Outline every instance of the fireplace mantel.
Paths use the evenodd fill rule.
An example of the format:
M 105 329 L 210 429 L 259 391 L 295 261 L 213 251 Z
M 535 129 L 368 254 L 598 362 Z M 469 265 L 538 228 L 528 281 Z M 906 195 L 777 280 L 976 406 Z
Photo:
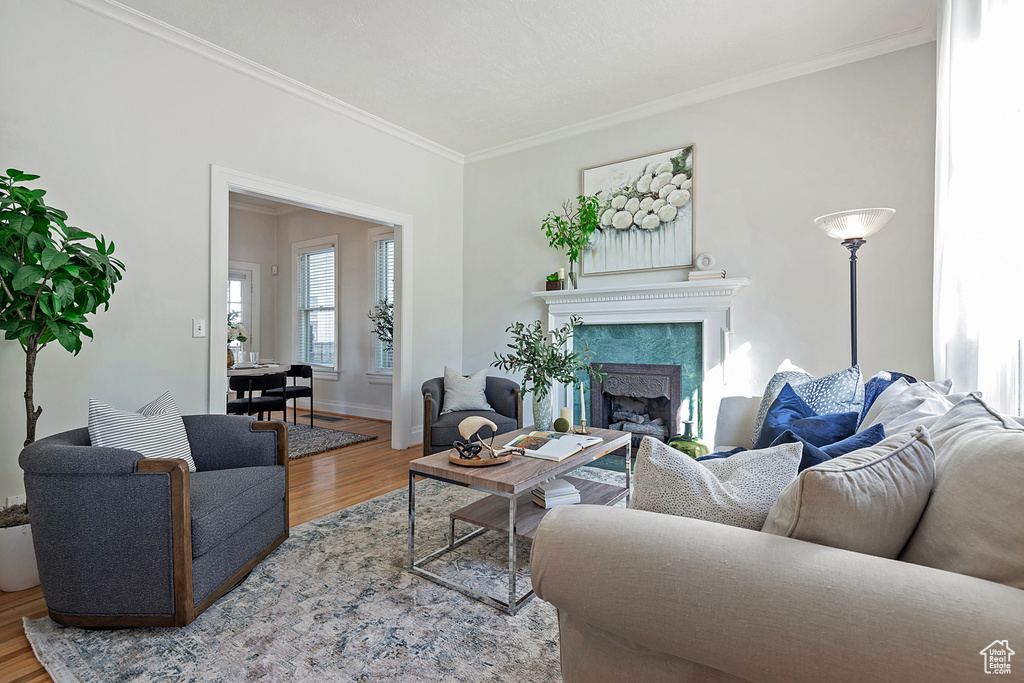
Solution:
M 703 381 L 702 385 L 704 441 L 713 446 L 715 422 L 719 404 L 724 392 L 725 364 L 729 355 L 729 334 L 733 325 L 732 307 L 737 293 L 751 283 L 747 278 L 730 278 L 703 282 L 683 282 L 534 292 L 533 296 L 542 299 L 547 304 L 549 330 L 561 326 L 572 316 L 579 316 L 585 324 L 628 324 L 697 322 L 702 324 Z M 565 405 L 564 387 L 557 398 Z

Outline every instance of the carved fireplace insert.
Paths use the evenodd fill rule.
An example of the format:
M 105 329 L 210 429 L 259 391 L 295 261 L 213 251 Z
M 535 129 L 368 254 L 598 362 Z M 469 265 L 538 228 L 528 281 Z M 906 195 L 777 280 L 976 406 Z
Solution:
M 592 380 L 591 403 L 591 422 L 594 427 L 616 429 L 632 432 L 634 447 L 646 434 L 665 441 L 670 437 L 682 432 L 682 366 L 676 365 L 593 363 L 592 367 L 607 373 L 604 378 Z

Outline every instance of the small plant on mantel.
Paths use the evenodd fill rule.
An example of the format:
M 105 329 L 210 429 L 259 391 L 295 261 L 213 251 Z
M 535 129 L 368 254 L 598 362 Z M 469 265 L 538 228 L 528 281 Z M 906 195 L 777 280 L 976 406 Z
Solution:
M 0 178 L 0 330 L 5 331 L 5 339 L 18 341 L 26 355 L 25 389 L 24 396 L 26 412 L 26 447 L 35 440 L 36 426 L 43 409 L 34 404 L 34 377 L 38 354 L 52 342 L 56 342 L 76 356 L 81 351 L 83 335 L 91 339 L 94 335 L 86 324 L 88 315 L 109 307 L 108 301 L 124 271 L 124 264 L 113 257 L 114 243 L 67 224 L 67 213 L 43 203 L 44 189 L 28 189 L 23 184 L 40 177 L 9 168 Z
M 563 201 L 562 214 L 550 212 L 541 224 L 549 241 L 549 246 L 564 251 L 569 261 L 569 279 L 575 289 L 576 283 L 575 264 L 580 261 L 584 252 L 589 244 L 591 237 L 599 227 L 598 200 L 595 196 L 580 195 L 576 197 L 575 205 L 572 200 Z
M 582 324 L 582 318 L 573 315 L 566 324 L 548 334 L 543 333 L 541 320 L 528 325 L 518 321 L 513 323 L 505 330 L 512 334 L 512 342 L 506 345 L 512 352 L 506 354 L 496 353 L 491 366 L 508 371 L 523 373 L 523 391 L 533 395 L 533 411 L 536 429 L 545 430 L 550 426 L 552 409 L 549 394 L 555 382 L 573 385 L 579 384 L 584 373 L 601 378 L 606 374 L 589 366 L 594 354 L 585 346 L 569 350 L 566 343 L 573 335 L 575 327 Z

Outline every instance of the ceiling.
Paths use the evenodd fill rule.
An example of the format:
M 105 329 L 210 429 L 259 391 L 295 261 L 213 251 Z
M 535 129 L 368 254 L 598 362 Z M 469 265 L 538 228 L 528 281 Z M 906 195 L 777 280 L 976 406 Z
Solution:
M 232 207 L 270 215 L 282 215 L 301 210 L 303 207 L 252 194 L 248 194 L 232 191 L 229 194 L 229 202 Z
M 453 150 L 468 155 L 661 100 L 773 70 L 783 73 L 808 62 L 825 65 L 838 54 L 876 54 L 932 39 L 935 0 L 490 0 L 483 2 L 439 0 L 119 0 L 127 6 Z

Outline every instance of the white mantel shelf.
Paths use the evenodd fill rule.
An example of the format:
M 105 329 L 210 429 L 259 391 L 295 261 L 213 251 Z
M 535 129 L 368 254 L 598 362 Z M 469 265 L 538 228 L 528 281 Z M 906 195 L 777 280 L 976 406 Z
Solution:
M 734 298 L 739 291 L 751 283 L 748 278 L 730 278 L 703 282 L 677 282 L 646 285 L 630 285 L 610 287 L 544 291 L 533 292 L 533 296 L 544 300 L 547 305 L 553 309 L 591 304 L 596 304 L 606 308 L 608 304 L 619 302 L 635 305 L 639 304 L 645 307 L 668 308 L 683 310 L 726 310 L 731 307 Z
M 733 323 L 732 309 L 737 293 L 752 283 L 746 277 L 697 282 L 681 282 L 533 292 L 534 297 L 544 300 L 548 310 L 548 329 L 555 329 L 569 321 L 572 316 L 579 316 L 585 324 L 633 324 L 694 322 L 702 325 L 702 356 L 704 367 L 702 395 L 703 401 L 705 442 L 714 443 L 715 418 L 724 390 L 725 366 L 730 354 L 729 339 Z M 558 405 L 566 405 L 565 387 L 561 387 L 557 395 Z M 571 337 L 566 345 L 572 347 Z

